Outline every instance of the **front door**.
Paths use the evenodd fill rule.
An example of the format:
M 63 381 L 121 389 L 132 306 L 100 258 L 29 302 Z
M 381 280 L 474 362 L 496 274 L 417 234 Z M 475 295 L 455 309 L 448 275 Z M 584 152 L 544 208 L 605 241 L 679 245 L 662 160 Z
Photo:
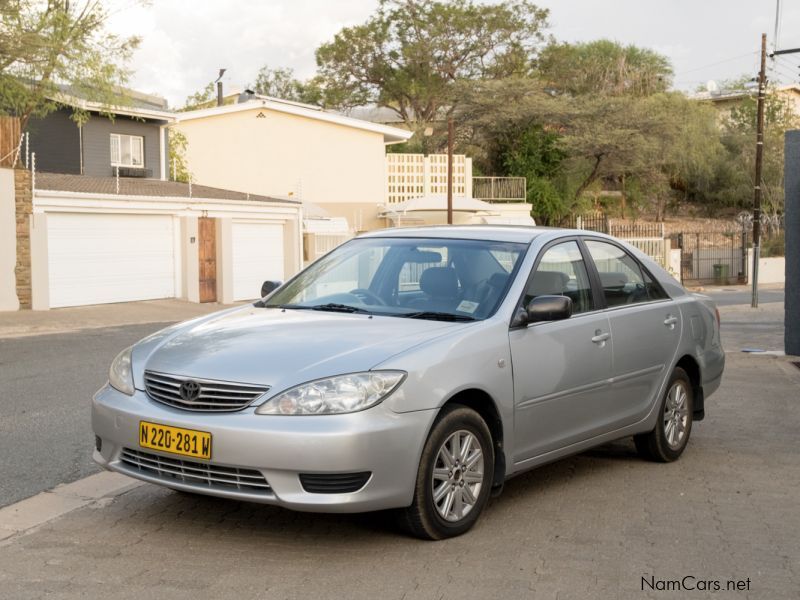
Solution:
M 214 218 L 202 217 L 198 218 L 199 256 L 199 294 L 201 303 L 212 302 L 216 302 L 217 298 L 216 279 L 216 224 Z
M 566 241 L 545 249 L 528 284 L 521 306 L 526 306 L 534 297 L 542 295 L 567 295 L 573 300 L 573 316 L 565 320 L 530 324 L 526 327 L 512 329 L 509 334 L 513 366 L 515 403 L 515 438 L 514 460 L 518 463 L 569 445 L 595 435 L 607 425 L 606 416 L 609 401 L 612 353 L 608 315 L 597 309 L 584 259 L 576 241 Z

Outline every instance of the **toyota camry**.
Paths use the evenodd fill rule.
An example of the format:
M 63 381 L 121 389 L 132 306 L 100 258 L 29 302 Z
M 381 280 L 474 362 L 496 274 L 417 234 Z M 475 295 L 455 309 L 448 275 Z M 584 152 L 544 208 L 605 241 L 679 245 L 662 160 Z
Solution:
M 409 532 L 425 539 L 440 539 L 466 533 L 508 478 L 541 465 L 629 435 L 641 456 L 654 461 L 673 462 L 685 451 L 694 423 L 703 418 L 706 400 L 720 385 L 724 364 L 717 311 L 709 298 L 688 292 L 659 265 L 637 249 L 608 236 L 588 231 L 505 226 L 461 226 L 380 230 L 353 239 L 313 263 L 286 283 L 265 282 L 260 300 L 166 328 L 122 351 L 111 364 L 108 383 L 93 398 L 94 459 L 105 468 L 181 491 L 277 505 L 302 511 L 351 512 L 393 509 Z

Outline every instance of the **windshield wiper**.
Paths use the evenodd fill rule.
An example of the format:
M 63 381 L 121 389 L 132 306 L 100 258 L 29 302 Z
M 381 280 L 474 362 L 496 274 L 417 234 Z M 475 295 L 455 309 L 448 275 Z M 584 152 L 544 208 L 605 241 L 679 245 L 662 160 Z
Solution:
M 308 308 L 312 310 L 327 311 L 335 312 L 354 313 L 371 314 L 371 312 L 365 309 L 349 305 L 337 303 L 328 303 L 324 304 L 306 307 L 301 308 Z
M 396 315 L 407 318 L 424 319 L 445 321 L 462 322 L 473 321 L 477 320 L 474 317 L 443 312 L 429 311 L 421 311 L 418 312 Z

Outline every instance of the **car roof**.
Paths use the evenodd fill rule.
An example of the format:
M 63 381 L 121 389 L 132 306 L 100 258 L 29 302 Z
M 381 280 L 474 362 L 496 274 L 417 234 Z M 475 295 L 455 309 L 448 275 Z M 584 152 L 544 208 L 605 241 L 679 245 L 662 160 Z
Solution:
M 537 237 L 544 234 L 561 233 L 565 234 L 578 232 L 575 230 L 546 227 L 531 227 L 515 225 L 450 225 L 446 226 L 429 226 L 394 228 L 377 230 L 360 235 L 359 238 L 429 238 L 452 239 L 468 239 L 505 242 L 530 243 Z

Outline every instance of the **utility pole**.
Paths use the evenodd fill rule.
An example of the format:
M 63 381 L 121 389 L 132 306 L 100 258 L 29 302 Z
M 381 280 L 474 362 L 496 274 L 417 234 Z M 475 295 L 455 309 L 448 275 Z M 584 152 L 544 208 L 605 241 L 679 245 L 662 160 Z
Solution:
M 453 225 L 453 156 L 454 134 L 454 124 L 451 116 L 448 120 L 447 165 L 447 221 L 448 225 Z
M 757 113 L 757 137 L 755 167 L 754 200 L 753 215 L 753 256 L 752 279 L 752 296 L 751 307 L 758 308 L 758 268 L 760 257 L 760 231 L 761 209 L 761 195 L 763 152 L 764 122 L 764 109 L 766 90 L 766 54 L 767 36 L 763 32 L 761 40 L 761 57 L 758 84 Z

